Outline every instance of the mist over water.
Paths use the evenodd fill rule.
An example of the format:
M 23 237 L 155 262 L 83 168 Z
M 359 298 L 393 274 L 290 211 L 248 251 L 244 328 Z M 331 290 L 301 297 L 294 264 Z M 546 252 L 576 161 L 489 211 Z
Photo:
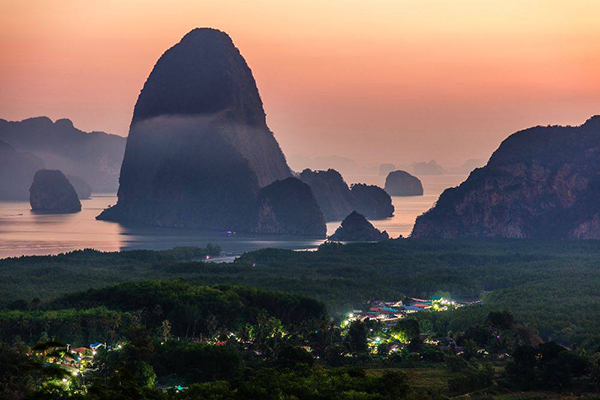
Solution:
M 112 251 L 138 249 L 150 249 L 155 250 L 168 249 L 178 246 L 203 246 L 210 242 L 221 246 L 225 256 L 238 255 L 245 252 L 270 247 L 290 249 L 314 249 L 323 241 L 302 237 L 247 234 L 238 233 L 229 235 L 223 232 L 131 226 L 98 220 L 94 219 L 106 206 L 116 204 L 116 194 L 95 194 L 88 200 L 82 200 L 82 211 L 74 214 L 37 214 L 32 212 L 28 201 L 10 202 L 0 202 L 0 258 L 28 255 L 41 255 L 56 254 L 80 249 L 91 248 L 103 251 Z M 386 220 L 372 221 L 375 226 L 387 232 L 393 237 L 410 235 L 416 217 L 431 207 L 444 189 L 460 184 L 467 176 L 461 175 L 420 176 L 424 186 L 425 196 L 409 197 L 393 197 L 393 203 L 396 209 L 394 216 Z M 385 177 L 371 174 L 345 176 L 347 183 L 365 183 L 383 186 Z M 328 235 L 332 234 L 339 225 L 339 221 L 327 223 Z

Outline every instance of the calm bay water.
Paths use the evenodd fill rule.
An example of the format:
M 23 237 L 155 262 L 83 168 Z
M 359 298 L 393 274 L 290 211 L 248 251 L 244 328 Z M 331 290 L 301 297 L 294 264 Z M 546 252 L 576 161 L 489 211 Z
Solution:
M 136 226 L 126 226 L 115 223 L 94 220 L 96 216 L 106 207 L 116 202 L 116 196 L 112 194 L 100 194 L 82 202 L 82 211 L 75 214 L 38 214 L 31 212 L 29 202 L 0 202 L 0 258 L 27 255 L 38 255 L 57 254 L 78 249 L 91 248 L 104 251 L 111 251 L 135 249 L 151 249 L 155 250 L 168 249 L 178 246 L 203 246 L 210 242 L 221 246 L 225 255 L 230 256 L 238 255 L 245 252 L 270 247 L 293 249 L 314 249 L 323 241 L 302 237 L 241 234 L 226 236 L 220 232 L 179 229 L 171 229 Z M 392 218 L 373 222 L 376 227 L 386 230 L 393 237 L 410 235 L 416 217 L 431 207 L 445 188 L 455 186 L 465 179 L 465 175 L 421 176 L 424 185 L 425 195 L 416 197 L 394 197 L 393 201 L 396 211 Z M 346 181 L 383 185 L 384 178 L 376 175 L 347 175 Z M 334 233 L 340 222 L 327 223 L 328 234 Z

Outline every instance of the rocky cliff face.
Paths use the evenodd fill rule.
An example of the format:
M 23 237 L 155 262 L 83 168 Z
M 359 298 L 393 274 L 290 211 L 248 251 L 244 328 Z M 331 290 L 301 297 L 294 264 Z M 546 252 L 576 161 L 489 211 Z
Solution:
M 394 211 L 390 196 L 382 189 L 374 185 L 356 184 L 349 188 L 337 170 L 330 169 L 326 171 L 314 171 L 307 169 L 300 174 L 300 178 L 310 186 L 320 206 L 326 221 L 340 221 L 351 212 L 355 210 L 371 219 L 384 219 L 392 216 Z
M 472 172 L 467 180 L 458 187 L 446 190 L 440 197 L 435 207 L 417 219 L 412 236 L 449 238 L 470 237 L 545 238 L 600 239 L 600 117 L 596 115 L 580 127 L 536 127 L 515 133 L 505 140 L 492 156 L 487 165 Z
M 390 235 L 385 231 L 382 232 L 376 228 L 362 215 L 354 211 L 342 221 L 341 225 L 329 239 L 333 241 L 381 241 L 388 240 Z
M 263 233 L 307 235 L 322 237 L 326 236 L 326 227 L 324 218 L 309 186 L 297 178 L 286 178 L 288 179 L 276 181 L 260 190 L 258 198 L 259 206 L 259 216 L 256 231 Z
M 264 216 L 266 207 L 259 197 L 259 191 L 277 181 L 290 177 L 291 173 L 277 142 L 267 126 L 261 99 L 250 69 L 244 59 L 227 34 L 213 29 L 195 29 L 189 33 L 176 45 L 164 53 L 155 66 L 141 92 L 135 108 L 121 173 L 117 205 L 105 211 L 98 218 L 117 221 L 134 221 L 156 226 L 184 227 L 246 231 L 262 231 L 284 233 L 282 227 L 290 228 L 290 233 L 301 233 L 283 223 L 278 230 L 259 220 L 271 218 L 280 221 L 279 215 Z
M 66 173 L 80 176 L 92 185 L 96 192 L 113 192 L 117 190 L 119 172 L 125 148 L 125 138 L 100 132 L 85 132 L 75 128 L 69 119 L 60 119 L 55 122 L 46 117 L 37 117 L 19 121 L 8 121 L 0 119 L 0 139 L 8 143 L 19 151 L 31 153 L 43 160 L 46 168 L 60 169 Z
M 375 185 L 359 184 L 353 184 L 350 191 L 353 198 L 353 209 L 369 219 L 383 219 L 393 216 L 394 208 L 390 195 L 381 188 Z
M 354 200 L 349 188 L 340 173 L 333 169 L 329 169 L 326 171 L 314 171 L 307 169 L 300 174 L 300 179 L 309 185 L 322 211 L 326 221 L 340 221 L 353 211 L 353 204 Z
M 44 164 L 42 160 L 31 154 L 19 152 L 7 143 L 0 141 L 0 200 L 23 200 L 29 198 L 29 190 L 35 174 L 39 169 L 44 168 Z
M 35 175 L 30 190 L 30 203 L 33 211 L 53 213 L 71 213 L 81 211 L 81 206 L 76 191 L 63 173 L 58 170 L 39 170 Z
M 390 172 L 386 179 L 384 190 L 392 196 L 419 196 L 423 195 L 423 187 L 421 181 L 416 177 L 404 171 L 399 170 Z

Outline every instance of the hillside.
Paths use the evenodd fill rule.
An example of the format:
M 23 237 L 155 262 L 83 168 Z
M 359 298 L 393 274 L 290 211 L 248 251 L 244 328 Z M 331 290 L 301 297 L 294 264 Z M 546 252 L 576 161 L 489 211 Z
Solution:
M 118 187 L 119 172 L 125 149 L 125 138 L 101 132 L 86 132 L 76 128 L 69 119 L 59 119 L 54 122 L 46 117 L 37 117 L 18 121 L 7 121 L 0 118 L 0 139 L 11 145 L 19 151 L 33 154 L 42 160 L 46 168 L 62 170 L 66 175 L 75 175 L 81 177 L 91 185 L 94 192 L 115 192 Z
M 494 153 L 485 167 L 474 170 L 465 182 L 455 188 L 448 189 L 442 193 L 435 207 L 417 219 L 412 236 L 419 238 L 504 237 L 508 238 L 569 239 L 600 239 L 600 204 L 597 200 L 600 193 L 600 116 L 590 118 L 585 124 L 577 127 L 560 126 L 536 127 L 517 132 L 506 139 Z

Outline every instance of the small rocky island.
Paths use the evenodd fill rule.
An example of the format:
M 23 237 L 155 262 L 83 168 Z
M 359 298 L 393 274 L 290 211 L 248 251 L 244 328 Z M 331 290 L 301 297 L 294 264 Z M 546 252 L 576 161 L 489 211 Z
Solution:
M 362 184 L 360 183 L 351 185 L 350 191 L 353 197 L 353 208 L 367 218 L 372 219 L 383 219 L 392 217 L 395 210 L 390 195 L 383 189 L 375 185 Z
M 346 217 L 342 222 L 340 227 L 328 239 L 332 241 L 381 241 L 388 240 L 390 235 L 385 231 L 382 232 L 376 228 L 361 214 L 355 211 L 354 211 Z
M 59 170 L 43 170 L 36 171 L 30 191 L 30 203 L 33 211 L 52 213 L 72 213 L 81 211 L 81 204 L 74 188 L 64 174 Z
M 405 171 L 397 170 L 389 173 L 386 179 L 385 186 L 385 191 L 392 196 L 423 196 L 423 189 L 422 182 L 416 177 Z
M 339 172 L 333 169 L 329 169 L 326 171 L 313 171 L 309 169 L 305 169 L 299 176 L 301 180 L 308 184 L 311 188 L 318 203 L 322 211 L 326 221 L 340 221 L 352 211 L 355 210 L 364 215 L 370 219 L 384 219 L 392 216 L 394 212 L 394 208 L 391 198 L 382 188 L 373 185 L 359 184 L 354 184 L 350 189 Z
M 259 205 L 259 216 L 256 231 L 262 233 L 308 235 L 322 237 L 326 236 L 326 227 L 322 212 L 309 186 L 297 178 L 288 178 L 283 180 L 279 180 L 267 186 L 260 191 L 258 199 Z

